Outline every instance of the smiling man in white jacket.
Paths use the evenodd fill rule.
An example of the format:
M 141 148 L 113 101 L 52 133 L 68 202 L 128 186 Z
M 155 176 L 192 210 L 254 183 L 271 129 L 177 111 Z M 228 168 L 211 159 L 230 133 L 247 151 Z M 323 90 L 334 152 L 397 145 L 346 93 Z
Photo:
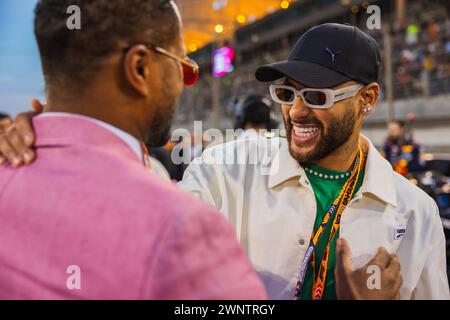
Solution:
M 346 239 L 351 247 L 354 268 L 365 265 L 381 246 L 399 258 L 403 280 L 400 292 L 401 299 L 450 299 L 446 268 L 445 238 L 437 206 L 427 194 L 396 173 L 368 139 L 360 134 L 363 119 L 374 111 L 379 95 L 378 75 L 380 62 L 378 47 L 374 40 L 355 27 L 333 24 L 325 24 L 311 29 L 301 37 L 293 49 L 289 60 L 261 67 L 257 70 L 256 77 L 263 82 L 284 78 L 283 84 L 271 86 L 272 99 L 281 104 L 288 138 L 258 138 L 234 141 L 207 149 L 202 157 L 189 166 L 179 186 L 217 207 L 234 226 L 237 236 L 254 266 L 263 279 L 270 297 L 277 299 L 290 299 L 295 295 L 299 299 L 320 298 L 335 299 L 333 272 L 335 264 L 334 246 L 338 235 Z M 355 187 L 341 217 L 331 216 L 329 223 L 324 220 L 327 211 L 355 170 L 355 161 L 363 161 L 360 175 L 355 179 Z M 313 247 L 315 255 L 309 256 L 311 235 L 316 235 L 324 225 L 324 235 Z M 324 279 L 317 278 L 323 271 L 327 271 Z M 334 235 L 330 240 L 331 228 L 336 228 Z M 327 248 L 328 257 L 322 267 Z M 233 158 L 241 161 L 226 161 Z

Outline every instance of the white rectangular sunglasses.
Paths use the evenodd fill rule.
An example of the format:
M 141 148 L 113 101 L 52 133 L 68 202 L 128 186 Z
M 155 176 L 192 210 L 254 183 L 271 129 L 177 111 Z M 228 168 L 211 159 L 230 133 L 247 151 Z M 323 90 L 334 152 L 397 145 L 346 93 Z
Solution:
M 307 107 L 315 109 L 327 109 L 334 105 L 337 102 L 354 96 L 365 86 L 361 84 L 355 84 L 347 87 L 339 88 L 335 90 L 327 88 L 322 89 L 306 88 L 299 90 L 291 86 L 285 85 L 270 85 L 270 93 L 273 100 L 278 103 L 288 105 L 293 105 L 297 96 L 301 97 L 302 101 Z

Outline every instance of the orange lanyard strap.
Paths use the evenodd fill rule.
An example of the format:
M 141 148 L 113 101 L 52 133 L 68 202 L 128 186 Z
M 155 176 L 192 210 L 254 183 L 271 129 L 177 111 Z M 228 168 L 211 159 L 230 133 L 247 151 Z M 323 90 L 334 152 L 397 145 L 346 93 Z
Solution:
M 298 296 L 305 278 L 307 268 L 310 261 L 312 262 L 314 269 L 314 251 L 317 244 L 327 227 L 331 217 L 335 214 L 332 228 L 326 249 L 323 256 L 318 276 L 314 276 L 313 295 L 313 299 L 321 299 L 323 295 L 325 281 L 326 277 L 329 249 L 333 238 L 338 231 L 339 230 L 341 217 L 344 210 L 352 198 L 354 193 L 355 187 L 362 169 L 364 160 L 364 155 L 360 146 L 358 146 L 359 152 L 356 159 L 351 175 L 342 188 L 325 215 L 319 227 L 315 233 L 313 232 L 308 249 L 301 264 L 299 276 L 295 292 L 295 297 Z
M 151 170 L 151 164 L 150 155 L 146 146 L 141 140 L 140 143 L 143 154 L 143 161 L 146 167 L 150 170 Z
M 358 167 L 357 173 L 355 179 L 350 179 L 350 183 L 343 196 L 342 202 L 340 204 L 336 214 L 330 234 L 329 240 L 323 256 L 317 277 L 314 277 L 315 281 L 313 286 L 312 297 L 314 299 L 322 299 L 324 292 L 326 276 L 327 276 L 328 261 L 330 250 L 331 243 L 334 237 L 337 233 L 339 231 L 342 214 L 348 204 L 351 200 L 355 191 L 356 184 L 359 178 L 363 162 L 363 158 Z

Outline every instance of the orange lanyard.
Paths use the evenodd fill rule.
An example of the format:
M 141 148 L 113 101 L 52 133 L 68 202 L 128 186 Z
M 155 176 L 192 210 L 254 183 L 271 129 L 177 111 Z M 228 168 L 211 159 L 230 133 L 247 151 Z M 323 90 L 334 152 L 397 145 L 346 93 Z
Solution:
M 150 155 L 146 146 L 141 140 L 140 143 L 143 154 L 143 161 L 146 167 L 150 170 L 152 169 L 151 164 Z
M 310 261 L 312 262 L 312 266 L 315 274 L 314 259 L 314 251 L 317 244 L 321 238 L 333 214 L 335 214 L 333 224 L 327 246 L 321 261 L 321 263 L 317 277 L 314 273 L 314 281 L 312 295 L 312 299 L 321 299 L 323 296 L 328 266 L 328 260 L 331 242 L 336 234 L 339 230 L 341 217 L 343 212 L 353 196 L 358 179 L 364 163 L 364 155 L 360 146 L 358 146 L 359 152 L 354 167 L 350 176 L 342 188 L 325 215 L 317 231 L 312 233 L 310 244 L 302 262 L 298 281 L 294 296 L 297 297 L 301 289 L 306 273 L 307 267 Z

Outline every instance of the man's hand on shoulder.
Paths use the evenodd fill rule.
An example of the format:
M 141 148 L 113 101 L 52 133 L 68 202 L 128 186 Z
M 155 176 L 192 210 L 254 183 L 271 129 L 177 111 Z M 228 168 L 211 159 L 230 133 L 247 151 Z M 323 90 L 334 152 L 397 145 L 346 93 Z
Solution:
M 35 141 L 35 133 L 32 124 L 33 117 L 39 114 L 44 110 L 44 105 L 39 101 L 34 98 L 31 102 L 33 110 L 18 114 L 12 123 L 5 131 L 0 134 L 0 164 L 9 163 L 16 168 L 22 165 L 32 163 L 35 159 L 36 154 L 33 148 Z

